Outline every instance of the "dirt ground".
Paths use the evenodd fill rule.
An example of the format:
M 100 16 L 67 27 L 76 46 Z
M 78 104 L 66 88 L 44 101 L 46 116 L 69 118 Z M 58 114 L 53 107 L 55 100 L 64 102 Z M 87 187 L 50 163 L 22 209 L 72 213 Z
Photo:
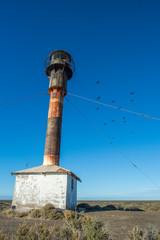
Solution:
M 112 240 L 127 240 L 129 235 L 129 231 L 131 231 L 134 226 L 137 226 L 143 230 L 149 227 L 155 227 L 159 229 L 160 229 L 160 211 L 123 211 L 117 210 L 113 211 L 109 211 L 95 210 L 97 211 L 92 211 L 85 213 L 90 215 L 93 216 L 96 220 L 103 221 L 105 225 L 105 227 L 108 231 Z M 11 236 L 12 233 L 17 229 L 19 224 L 23 223 L 25 221 L 31 226 L 32 226 L 37 222 L 42 222 L 46 224 L 47 226 L 60 225 L 62 224 L 62 220 L 32 220 L 21 218 L 9 218 L 5 216 L 0 216 L 0 230 L 3 230 L 5 234 L 6 233 Z M 151 206 L 155 205 L 155 202 L 145 202 L 145 205 L 149 204 Z M 10 208 L 10 202 L 4 202 L 3 200 L 3 204 Z M 136 207 L 136 203 L 131 202 L 127 202 L 126 205 L 130 204 L 134 204 Z M 114 205 L 118 204 L 122 205 L 122 202 L 117 201 Z M 107 204 L 105 203 L 110 203 L 111 205 L 111 202 L 103 202 L 102 206 Z M 156 202 L 156 206 L 160 205 L 160 202 Z M 2 207 L 2 203 L 0 200 L 0 204 Z M 95 205 L 98 202 L 94 202 Z M 137 204 L 139 205 L 139 201 Z
M 109 233 L 112 240 L 127 240 L 129 235 L 129 233 L 135 225 L 140 227 L 140 228 L 144 229 L 148 227 L 155 227 L 160 228 L 160 212 L 136 212 L 114 211 L 101 211 L 99 212 L 94 212 L 86 213 L 105 223 L 105 228 L 107 228 Z M 25 219 L 19 218 L 9 218 L 4 216 L 0 216 L 0 229 L 4 231 L 4 233 L 5 233 L 11 236 L 12 233 L 17 229 L 19 224 L 23 223 L 25 221 L 31 226 L 35 224 L 34 223 L 38 222 L 42 222 L 48 226 L 58 225 L 63 223 L 59 220 L 51 220 L 53 221 L 45 220 L 23 220 Z
M 144 230 L 149 227 L 156 227 L 160 229 L 160 212 L 146 212 L 118 211 L 99 211 L 101 212 L 96 212 L 86 213 L 93 216 L 97 219 L 104 222 L 107 229 L 108 228 L 109 233 L 112 240 L 127 240 L 129 235 L 129 231 L 131 231 L 132 230 L 134 226 L 138 226 L 140 228 Z
M 1 216 L 0 214 L 0 230 L 1 230 L 5 233 L 10 237 L 12 234 L 12 233 L 16 231 L 20 223 L 21 224 L 25 222 L 30 226 L 32 226 L 36 223 L 41 223 L 41 222 L 46 225 L 49 226 L 59 225 L 63 223 L 62 222 L 61 220 L 40 220 L 36 219 L 35 221 L 33 218 L 33 220 L 21 218 L 12 218 L 4 216 Z

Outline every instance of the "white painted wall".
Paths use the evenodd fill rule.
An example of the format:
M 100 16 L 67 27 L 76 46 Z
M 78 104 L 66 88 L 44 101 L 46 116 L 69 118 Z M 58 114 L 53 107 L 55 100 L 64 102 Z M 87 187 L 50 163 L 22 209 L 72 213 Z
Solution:
M 68 175 L 67 180 L 67 203 L 66 205 L 67 209 L 71 209 L 74 210 L 77 204 L 77 180 L 70 175 Z M 72 178 L 73 180 L 73 189 L 72 186 Z
M 66 209 L 75 209 L 77 202 L 77 180 L 75 179 L 70 175 L 66 173 L 60 173 L 56 174 L 48 173 L 46 174 L 17 174 L 16 177 L 12 206 L 15 206 L 17 210 L 24 211 L 28 210 L 42 207 L 48 203 L 52 204 L 57 208 Z M 71 185 L 72 179 L 73 178 L 73 191 Z
M 18 174 L 16 175 L 16 179 L 13 199 L 12 204 L 12 206 L 16 206 L 17 211 L 18 210 L 27 210 L 37 208 L 39 208 L 49 203 L 53 204 L 56 208 L 66 209 L 66 204 L 67 182 L 67 175 L 69 174 L 52 174 L 46 173 L 48 174 Z

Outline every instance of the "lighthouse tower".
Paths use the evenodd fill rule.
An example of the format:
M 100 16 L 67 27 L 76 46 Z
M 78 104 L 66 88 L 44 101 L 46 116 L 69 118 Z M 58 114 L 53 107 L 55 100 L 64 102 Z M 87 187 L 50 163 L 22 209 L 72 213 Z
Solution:
M 50 100 L 48 117 L 48 121 L 46 139 L 44 159 L 43 164 L 46 165 L 59 165 L 60 146 L 61 136 L 62 113 L 63 109 L 63 99 L 64 97 L 67 93 L 67 81 L 71 78 L 73 73 L 72 70 L 74 66 L 74 64 L 71 57 L 67 52 L 63 51 L 55 51 L 50 54 L 50 55 L 46 62 L 47 63 L 46 68 L 46 74 L 49 78 L 50 79 L 48 92 L 50 95 Z
M 63 99 L 67 93 L 67 81 L 70 80 L 73 74 L 74 64 L 71 55 L 66 52 L 62 50 L 57 50 L 50 54 L 46 61 L 46 74 L 49 79 L 49 87 L 48 91 L 50 98 L 48 117 L 47 129 L 43 162 L 43 165 L 28 169 L 12 172 L 11 174 L 16 176 L 15 186 L 14 191 L 12 204 L 12 208 L 22 211 L 29 210 L 42 207 L 48 203 L 53 204 L 56 208 L 67 209 L 75 209 L 77 200 L 77 180 L 81 181 L 74 173 L 59 166 L 60 160 L 60 153 L 61 131 L 62 120 L 63 104 Z

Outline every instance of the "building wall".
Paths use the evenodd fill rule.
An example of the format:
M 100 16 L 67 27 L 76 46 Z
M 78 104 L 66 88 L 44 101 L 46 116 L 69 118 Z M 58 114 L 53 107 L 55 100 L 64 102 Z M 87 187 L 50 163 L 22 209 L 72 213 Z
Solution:
M 72 209 L 73 211 L 76 207 L 77 203 L 77 180 L 70 175 L 68 175 L 67 178 L 67 207 L 66 205 L 67 209 Z
M 46 173 L 48 174 L 17 174 L 16 176 L 16 180 L 13 199 L 12 204 L 12 206 L 15 206 L 17 210 L 25 211 L 26 210 L 32 209 L 39 208 L 47 204 L 47 203 L 51 203 L 52 204 L 57 208 L 65 209 L 67 207 L 66 204 L 66 198 L 69 199 L 67 186 L 68 176 L 71 177 L 70 175 L 66 174 L 52 174 Z

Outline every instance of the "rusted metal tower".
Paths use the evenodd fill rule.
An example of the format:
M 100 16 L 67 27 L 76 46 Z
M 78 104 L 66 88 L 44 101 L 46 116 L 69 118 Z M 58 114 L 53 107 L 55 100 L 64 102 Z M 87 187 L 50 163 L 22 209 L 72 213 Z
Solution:
M 45 63 L 46 69 L 46 74 L 49 78 L 49 87 L 48 92 L 50 95 L 49 111 L 48 116 L 48 120 L 46 138 L 43 165 L 59 165 L 60 152 L 61 132 L 62 119 L 63 105 L 63 99 L 64 97 L 67 93 L 67 82 L 72 76 L 74 68 L 74 63 L 72 58 L 71 55 L 66 52 L 62 50 L 56 50 L 50 54 Z
M 67 92 L 67 82 L 72 76 L 74 69 L 74 63 L 71 56 L 66 52 L 62 50 L 57 50 L 50 54 L 46 61 L 46 74 L 49 78 L 49 86 L 48 93 L 50 94 L 50 98 L 47 129 L 45 148 L 43 163 L 43 165 L 38 166 L 31 168 L 18 171 L 12 172 L 12 175 L 16 175 L 16 179 L 12 204 L 12 208 L 21 211 L 28 211 L 34 208 L 40 208 L 46 204 L 49 203 L 53 204 L 56 208 L 67 209 L 75 209 L 77 202 L 77 181 L 82 181 L 74 173 L 70 171 L 59 166 L 60 149 L 61 133 L 62 115 L 63 107 L 63 99 Z

